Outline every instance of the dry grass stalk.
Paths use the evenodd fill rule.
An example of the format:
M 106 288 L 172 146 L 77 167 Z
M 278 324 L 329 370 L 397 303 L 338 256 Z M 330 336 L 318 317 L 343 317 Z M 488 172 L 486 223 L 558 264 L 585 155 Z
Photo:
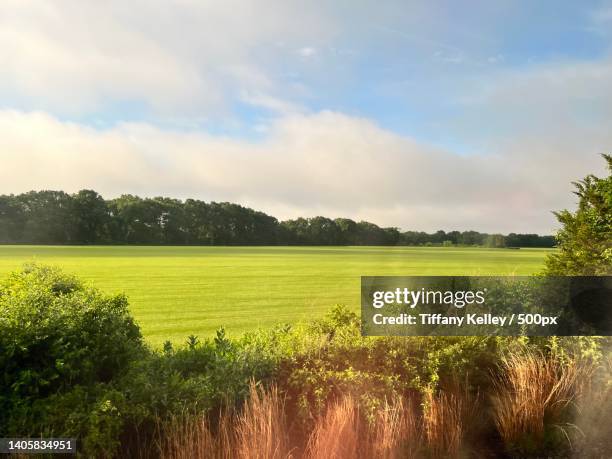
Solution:
M 545 420 L 560 427 L 564 412 L 569 405 L 574 404 L 583 389 L 583 385 L 589 381 L 593 367 L 573 360 L 563 363 L 560 359 L 544 357 L 541 353 L 529 351 L 510 355 L 502 361 L 501 374 L 496 383 L 493 398 L 495 422 L 499 432 L 506 444 L 512 444 L 528 435 L 538 443 L 543 439 L 545 428 Z
M 316 424 L 309 438 L 306 456 L 311 459 L 346 459 L 365 456 L 359 453 L 361 424 L 359 417 L 358 406 L 352 397 L 348 396 L 328 407 L 326 412 Z
M 170 422 L 165 428 L 160 446 L 160 455 L 162 459 L 285 459 L 290 457 L 286 439 L 286 429 L 284 423 L 283 403 L 275 386 L 268 391 L 259 390 L 254 383 L 250 385 L 250 398 L 246 401 L 241 413 L 235 416 L 223 412 L 219 418 L 217 428 L 214 434 L 207 417 L 183 419 Z
M 392 404 L 385 403 L 381 410 L 378 412 L 370 441 L 370 445 L 372 457 L 383 459 L 393 459 L 417 457 L 422 439 L 416 410 L 408 403 L 404 402 L 401 398 L 397 398 Z
M 426 443 L 433 457 L 456 457 L 463 447 L 468 424 L 476 405 L 476 401 L 469 397 L 466 392 L 456 391 L 458 392 L 441 392 L 437 394 L 428 393 L 425 397 L 425 407 L 423 415 L 423 430 Z
M 273 387 L 268 391 L 258 390 L 255 384 L 251 384 L 250 391 L 250 396 L 242 412 L 238 417 L 236 423 L 236 456 L 243 459 L 281 459 L 289 456 L 288 443 L 286 435 L 287 430 L 284 424 L 284 404 L 279 395 L 277 388 Z
M 204 416 L 196 420 L 190 419 L 176 419 L 168 422 L 165 427 L 163 433 L 163 437 L 160 446 L 160 456 L 165 459 L 187 459 L 191 458 L 198 459 L 209 458 L 211 452 L 216 452 L 216 440 L 209 428 L 208 421 Z

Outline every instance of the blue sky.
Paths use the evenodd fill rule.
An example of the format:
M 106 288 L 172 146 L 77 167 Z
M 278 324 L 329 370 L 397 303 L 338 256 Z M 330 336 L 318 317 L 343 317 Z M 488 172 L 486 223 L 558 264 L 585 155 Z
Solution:
M 48 1 L 8 0 L 0 15 L 0 147 L 0 193 L 46 188 L 65 189 L 94 188 L 109 197 L 127 192 L 241 202 L 284 218 L 322 214 L 369 220 L 406 229 L 466 229 L 551 232 L 556 226 L 550 210 L 574 206 L 569 182 L 591 172 L 604 173 L 598 153 L 612 150 L 612 2 L 459 2 L 403 1 L 399 2 L 175 1 Z

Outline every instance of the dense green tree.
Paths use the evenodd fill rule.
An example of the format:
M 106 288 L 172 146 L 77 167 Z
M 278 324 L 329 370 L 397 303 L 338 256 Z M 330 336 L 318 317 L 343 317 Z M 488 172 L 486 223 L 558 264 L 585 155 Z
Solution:
M 163 239 L 162 235 L 163 209 L 161 205 L 154 200 L 146 199 L 131 195 L 122 195 L 121 197 L 111 201 L 110 206 L 117 223 L 115 228 L 119 231 L 115 236 L 118 240 L 124 243 L 141 244 L 151 244 L 160 243 Z
M 495 248 L 502 248 L 506 246 L 505 239 L 504 235 L 498 234 L 491 234 L 486 236 L 484 244 L 486 247 Z
M 331 219 L 321 216 L 310 218 L 299 218 L 282 222 L 262 212 L 228 202 L 205 202 L 193 199 L 181 200 L 163 197 L 149 198 L 127 195 L 107 201 L 93 190 L 82 190 L 72 195 L 56 191 L 31 192 L 18 195 L 0 195 L 0 243 L 97 244 L 136 244 L 201 245 L 253 244 L 260 245 L 287 244 L 320 245 L 438 245 L 446 244 L 481 245 L 493 240 L 490 235 L 473 231 L 462 232 L 440 230 L 432 234 L 412 231 L 401 232 L 394 227 L 382 228 L 375 224 L 363 221 L 358 223 L 348 218 Z M 539 247 L 552 245 L 551 236 L 513 234 L 508 236 L 511 246 Z
M 341 239 L 341 231 L 333 220 L 320 216 L 309 219 L 310 243 L 314 244 L 329 245 L 336 245 L 340 243 Z
M 535 234 L 521 234 L 511 233 L 506 236 L 506 245 L 509 247 L 554 247 L 555 243 L 555 238 L 552 236 L 542 236 Z
M 106 202 L 98 193 L 92 190 L 82 190 L 72 196 L 72 210 L 71 215 L 74 227 L 74 242 L 89 244 L 92 243 L 102 243 L 110 241 L 110 213 Z
M 26 216 L 21 203 L 13 194 L 8 196 L 0 196 L 0 243 L 20 242 L 24 227 L 25 226 Z
M 76 242 L 74 223 L 71 217 L 73 209 L 73 202 L 71 196 L 61 191 L 45 191 L 36 192 L 32 191 L 21 195 L 17 198 L 21 205 L 26 218 L 21 235 L 20 242 L 25 242 L 47 244 L 63 244 Z
M 338 218 L 334 220 L 334 221 L 340 232 L 341 244 L 352 245 L 357 245 L 357 231 L 358 227 L 356 222 L 350 219 L 346 218 Z
M 556 235 L 558 241 L 559 251 L 548 258 L 546 264 L 548 274 L 571 275 L 595 275 L 612 274 L 612 155 L 602 155 L 607 162 L 609 174 L 606 178 L 599 178 L 593 175 L 589 175 L 581 181 L 574 183 L 576 189 L 575 194 L 579 197 L 578 209 L 574 212 L 566 210 L 554 213 L 563 227 Z
M 483 245 L 486 235 L 475 231 L 463 231 L 459 239 L 459 243 L 463 245 Z
M 358 240 L 360 245 L 384 245 L 386 240 L 386 235 L 383 229 L 372 223 L 365 221 L 361 221 L 357 223 L 357 230 Z
M 158 207 L 160 212 L 159 217 L 159 223 L 162 243 L 172 245 L 180 245 L 184 244 L 187 238 L 186 234 L 185 219 L 185 213 L 182 201 L 169 198 L 159 197 L 154 200 Z

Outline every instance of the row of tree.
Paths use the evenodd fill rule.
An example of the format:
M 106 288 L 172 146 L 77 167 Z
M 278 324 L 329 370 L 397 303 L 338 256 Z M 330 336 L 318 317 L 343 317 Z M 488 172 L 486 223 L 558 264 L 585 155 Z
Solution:
M 325 217 L 301 218 L 279 222 L 275 217 L 232 203 L 205 202 L 193 199 L 181 200 L 161 197 L 144 199 L 133 195 L 125 195 L 108 201 L 93 190 L 82 190 L 74 194 L 57 191 L 33 191 L 18 195 L 0 195 L 0 243 L 67 244 L 227 245 L 231 244 L 262 245 L 470 245 L 497 247 L 552 247 L 555 242 L 553 236 L 539 236 L 535 234 L 510 234 L 506 236 L 468 231 L 438 231 L 432 234 L 412 231 L 402 232 L 392 227 L 382 228 L 372 223 L 344 218 L 330 219 Z

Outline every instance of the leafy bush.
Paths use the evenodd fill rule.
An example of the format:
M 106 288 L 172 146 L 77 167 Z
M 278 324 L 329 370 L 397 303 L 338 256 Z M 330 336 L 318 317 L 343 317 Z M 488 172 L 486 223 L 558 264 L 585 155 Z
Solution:
M 575 194 L 579 197 L 579 206 L 575 213 L 565 210 L 555 214 L 563 227 L 556 236 L 559 244 L 559 252 L 548 257 L 546 263 L 547 273 L 562 275 L 599 275 L 612 274 L 612 156 L 604 155 L 610 174 L 605 179 L 590 175 L 575 184 L 577 190 Z
M 0 284 L 0 366 L 4 370 L 0 378 L 0 436 L 17 435 L 64 434 L 90 438 L 96 426 L 101 429 L 96 435 L 105 433 L 110 445 L 116 442 L 119 425 L 111 420 L 112 414 L 109 407 L 115 394 L 105 385 L 127 370 L 131 362 L 142 357 L 145 351 L 139 329 L 129 314 L 125 296 L 106 296 L 93 289 L 87 288 L 76 279 L 50 267 L 30 266 L 22 271 L 14 273 Z
M 240 400 L 248 394 L 249 380 L 268 378 L 274 366 L 270 342 L 231 341 L 221 329 L 215 338 L 201 342 L 192 336 L 188 345 L 175 350 L 169 343 L 163 352 L 153 352 L 144 345 L 139 328 L 130 315 L 126 296 L 108 296 L 85 286 L 75 278 L 50 267 L 33 265 L 11 275 L 0 283 L 0 367 L 4 369 L 0 377 L 0 436 L 63 436 L 80 438 L 79 448 L 84 456 L 111 456 L 116 454 L 122 435 L 131 430 L 141 429 L 144 435 L 151 435 L 159 421 L 180 413 L 208 411 L 222 404 Z

